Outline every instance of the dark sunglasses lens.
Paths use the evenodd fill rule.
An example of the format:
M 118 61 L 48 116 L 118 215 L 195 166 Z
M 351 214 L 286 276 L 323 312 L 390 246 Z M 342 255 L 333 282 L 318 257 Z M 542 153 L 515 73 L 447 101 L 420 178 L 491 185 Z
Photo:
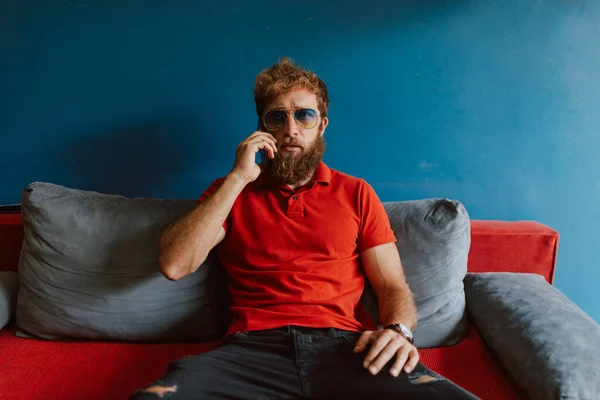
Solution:
M 268 130 L 275 131 L 281 129 L 284 125 L 286 121 L 287 117 L 286 111 L 280 110 L 274 110 L 267 112 L 264 116 L 263 121 L 265 126 Z
M 294 112 L 294 116 L 299 125 L 306 129 L 310 129 L 314 127 L 317 123 L 318 119 L 318 114 L 315 110 L 311 109 L 303 108 L 305 109 L 299 109 Z

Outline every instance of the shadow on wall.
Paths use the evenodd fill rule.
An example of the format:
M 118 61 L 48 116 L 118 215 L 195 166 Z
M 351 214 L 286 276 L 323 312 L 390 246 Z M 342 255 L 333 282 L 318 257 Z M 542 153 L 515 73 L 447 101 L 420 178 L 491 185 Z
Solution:
M 215 136 L 198 132 L 193 128 L 197 124 L 183 118 L 166 117 L 81 136 L 65 147 L 60 157 L 60 168 L 64 171 L 57 175 L 63 177 L 61 184 L 74 188 L 122 195 L 128 197 L 147 196 L 152 193 L 159 193 L 161 187 L 169 186 L 171 178 L 190 170 L 198 169 L 198 149 L 215 147 Z M 202 154 L 201 164 L 209 166 L 216 162 L 214 153 L 208 152 Z

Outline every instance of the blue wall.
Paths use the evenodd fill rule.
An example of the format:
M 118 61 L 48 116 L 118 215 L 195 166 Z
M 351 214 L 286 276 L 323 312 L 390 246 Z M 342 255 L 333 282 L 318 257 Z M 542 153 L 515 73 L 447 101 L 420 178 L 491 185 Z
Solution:
M 256 123 L 252 93 L 254 75 L 282 55 L 289 55 L 318 72 L 329 85 L 332 100 L 326 162 L 337 169 L 368 179 L 384 201 L 444 196 L 462 200 L 474 219 L 534 219 L 552 226 L 562 234 L 556 286 L 600 322 L 600 234 L 600 16 L 600 1 L 456 0 L 286 2 L 276 1 L 99 1 L 80 0 L 30 1 L 4 0 L 0 6 L 0 204 L 18 202 L 21 189 L 31 181 L 42 180 L 70 186 L 132 196 L 197 197 L 214 178 L 229 172 L 236 144 L 253 131 Z

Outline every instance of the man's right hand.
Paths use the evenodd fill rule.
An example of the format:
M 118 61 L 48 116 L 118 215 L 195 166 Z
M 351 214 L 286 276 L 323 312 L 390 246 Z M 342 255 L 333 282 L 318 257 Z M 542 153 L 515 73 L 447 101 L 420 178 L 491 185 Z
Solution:
M 276 140 L 273 135 L 265 132 L 256 131 L 238 145 L 236 152 L 236 159 L 231 173 L 235 174 L 242 178 L 247 184 L 257 179 L 261 171 L 260 167 L 256 164 L 256 154 L 260 149 L 264 149 L 270 158 L 274 158 L 277 151 Z

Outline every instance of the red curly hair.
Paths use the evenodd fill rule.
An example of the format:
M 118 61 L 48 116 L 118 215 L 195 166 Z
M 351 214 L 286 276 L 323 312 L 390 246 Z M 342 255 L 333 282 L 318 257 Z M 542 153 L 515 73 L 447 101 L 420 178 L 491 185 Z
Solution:
M 306 89 L 316 95 L 319 112 L 324 118 L 327 115 L 329 102 L 327 88 L 325 84 L 315 73 L 305 69 L 288 57 L 282 57 L 278 62 L 270 67 L 265 69 L 258 74 L 255 81 L 254 94 L 256 109 L 259 119 L 262 118 L 263 113 L 267 103 L 282 94 L 298 88 Z

